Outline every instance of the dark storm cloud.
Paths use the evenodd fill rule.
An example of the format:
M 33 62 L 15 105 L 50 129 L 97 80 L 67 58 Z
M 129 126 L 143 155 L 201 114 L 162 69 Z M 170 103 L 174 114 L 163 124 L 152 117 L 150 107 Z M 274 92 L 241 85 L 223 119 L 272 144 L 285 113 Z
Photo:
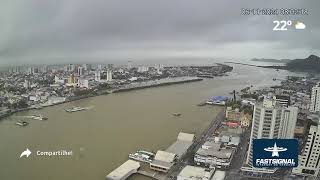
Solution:
M 303 57 L 311 52 L 318 53 L 320 48 L 318 40 L 320 23 L 317 19 L 320 15 L 317 9 L 320 4 L 316 1 L 266 1 L 232 1 L 196 0 L 92 0 L 29 0 L 21 1 L 9 0 L 1 3 L 0 10 L 0 61 L 4 64 L 10 62 L 25 62 L 38 61 L 51 63 L 52 59 L 57 59 L 62 62 L 83 57 L 90 58 L 115 59 L 182 56 L 238 58 L 265 57 L 286 58 Z M 240 16 L 240 9 L 249 7 L 265 8 L 263 7 L 278 8 L 284 7 L 308 8 L 310 16 L 303 16 L 284 17 L 262 16 Z M 272 20 L 280 20 L 284 19 L 301 20 L 307 24 L 307 29 L 303 31 L 272 32 L 273 25 Z

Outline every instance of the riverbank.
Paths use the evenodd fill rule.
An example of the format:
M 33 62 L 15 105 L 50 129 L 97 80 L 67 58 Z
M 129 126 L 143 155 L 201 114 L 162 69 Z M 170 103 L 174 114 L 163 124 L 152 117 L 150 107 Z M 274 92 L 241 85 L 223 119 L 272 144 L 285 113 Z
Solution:
M 18 112 L 21 112 L 31 110 L 41 109 L 47 107 L 54 106 L 66 103 L 83 99 L 102 95 L 106 95 L 112 93 L 117 93 L 136 90 L 140 89 L 151 88 L 155 87 L 172 85 L 179 84 L 195 82 L 204 80 L 202 79 L 204 78 L 194 77 L 179 77 L 175 78 L 172 78 L 162 79 L 155 81 L 150 81 L 131 84 L 121 88 L 115 89 L 106 89 L 98 91 L 93 94 L 88 94 L 80 96 L 69 97 L 64 101 L 48 104 L 44 104 L 25 108 L 10 110 L 8 110 L 4 115 L 0 116 L 0 120 L 5 117 L 12 115 Z

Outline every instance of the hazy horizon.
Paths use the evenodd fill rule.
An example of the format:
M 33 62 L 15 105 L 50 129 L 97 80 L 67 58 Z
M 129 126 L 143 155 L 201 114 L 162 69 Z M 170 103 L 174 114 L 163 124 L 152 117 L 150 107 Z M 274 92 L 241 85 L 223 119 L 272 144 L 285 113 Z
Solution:
M 156 59 L 178 59 L 182 62 L 186 58 L 202 58 L 249 60 L 255 58 L 290 59 L 305 58 L 312 54 L 319 55 L 320 49 L 320 23 L 318 19 L 320 13 L 317 8 L 320 4 L 317 0 L 310 1 L 288 0 L 279 2 L 274 0 L 266 2 L 241 0 L 231 3 L 224 1 L 205 0 L 200 2 L 195 0 L 185 1 L 172 0 L 168 1 L 152 1 L 148 0 L 126 1 L 113 1 L 95 0 L 91 1 L 61 0 L 54 1 L 44 0 L 28 0 L 24 1 L 12 0 L 5 0 L 0 7 L 0 22 L 1 26 L 0 37 L 0 65 L 32 64 L 79 63 L 91 61 L 91 63 L 102 63 L 110 61 L 125 62 L 130 60 L 137 61 L 152 61 Z M 247 16 L 241 15 L 241 8 L 308 8 L 308 15 L 292 16 Z M 273 32 L 273 20 L 281 20 L 302 21 L 308 27 L 304 30 L 296 30 L 292 28 L 284 32 Z

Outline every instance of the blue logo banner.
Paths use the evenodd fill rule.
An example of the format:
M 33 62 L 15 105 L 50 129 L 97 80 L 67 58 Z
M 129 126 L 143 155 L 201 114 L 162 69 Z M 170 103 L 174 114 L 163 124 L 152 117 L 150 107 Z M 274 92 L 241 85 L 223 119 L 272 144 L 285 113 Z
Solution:
M 256 167 L 297 167 L 298 165 L 298 141 L 295 139 L 254 139 L 253 142 L 253 166 Z

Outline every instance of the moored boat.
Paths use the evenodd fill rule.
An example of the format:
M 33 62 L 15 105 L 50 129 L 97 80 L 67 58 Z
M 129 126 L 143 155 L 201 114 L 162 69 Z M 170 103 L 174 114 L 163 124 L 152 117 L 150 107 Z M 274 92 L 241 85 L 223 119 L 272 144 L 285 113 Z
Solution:
M 19 121 L 15 123 L 17 124 L 15 125 L 23 126 L 27 126 L 29 123 L 25 121 Z
M 45 120 L 46 120 L 49 118 L 42 116 L 40 113 L 39 115 L 35 115 L 31 116 L 32 119 L 37 120 L 42 120 L 40 121 Z
M 181 116 L 181 113 L 173 113 L 173 116 Z
M 154 153 L 142 150 L 139 150 L 134 153 L 129 154 L 129 158 L 135 160 L 148 163 L 151 163 L 155 155 Z
M 65 109 L 66 112 L 71 112 L 69 113 L 74 112 L 81 111 L 89 109 L 86 107 L 72 107 L 74 108 Z

